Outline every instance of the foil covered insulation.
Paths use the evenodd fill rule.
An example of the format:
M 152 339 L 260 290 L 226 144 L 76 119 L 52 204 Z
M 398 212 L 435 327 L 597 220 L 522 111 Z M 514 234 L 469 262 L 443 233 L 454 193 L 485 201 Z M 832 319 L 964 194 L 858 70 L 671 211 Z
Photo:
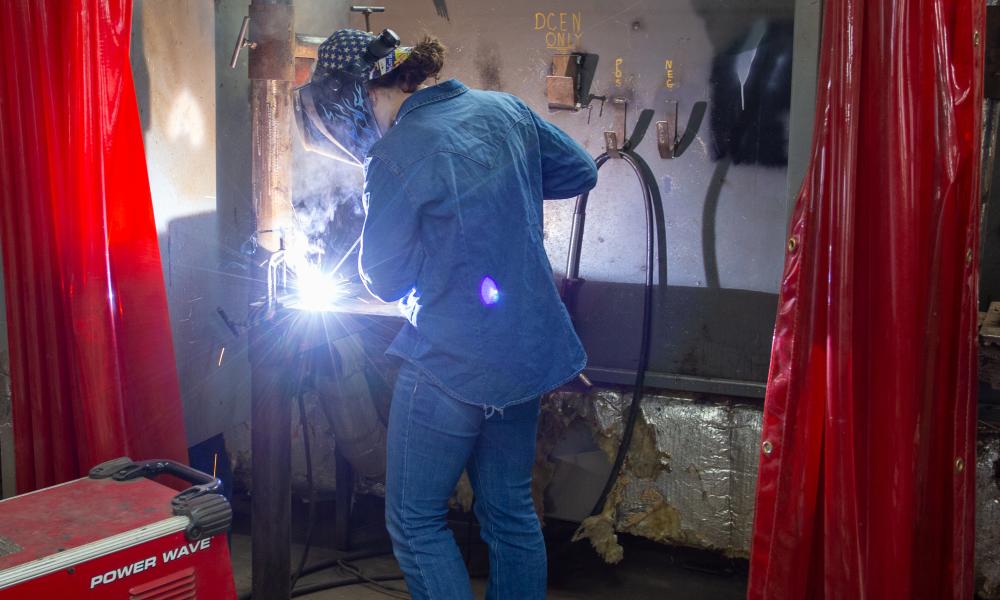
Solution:
M 760 435 L 761 415 L 759 408 L 730 402 L 705 402 L 674 395 L 647 395 L 643 400 L 641 413 L 619 485 L 610 497 L 613 503 L 605 513 L 613 520 L 616 530 L 663 542 L 717 550 L 731 556 L 748 556 L 753 515 L 753 501 L 757 470 L 757 447 Z M 631 398 L 630 394 L 612 390 L 602 389 L 586 394 L 559 393 L 553 396 L 544 409 L 559 416 L 552 420 L 569 424 L 568 430 L 577 418 L 589 424 L 607 465 L 620 443 L 624 420 Z M 582 446 L 575 464 L 588 464 L 582 457 L 591 451 Z M 550 489 L 548 495 L 556 505 L 563 494 Z M 567 462 L 567 456 L 558 454 L 558 444 L 554 460 Z M 593 527 L 594 531 L 607 533 L 607 527 Z M 605 541 L 594 540 L 598 546 L 609 547 Z M 558 469 L 553 485 L 559 484 Z
M 988 600 L 1000 600 L 1000 432 L 985 433 L 981 430 L 977 450 L 976 483 L 976 528 L 975 551 L 976 591 L 979 596 Z

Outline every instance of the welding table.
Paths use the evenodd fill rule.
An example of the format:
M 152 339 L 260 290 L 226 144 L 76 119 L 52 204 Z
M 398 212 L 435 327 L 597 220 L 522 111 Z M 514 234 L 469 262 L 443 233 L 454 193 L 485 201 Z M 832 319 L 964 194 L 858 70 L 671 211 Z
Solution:
M 348 299 L 337 303 L 335 310 L 306 311 L 278 302 L 266 317 L 250 328 L 249 357 L 251 368 L 251 439 L 252 481 L 251 505 L 252 541 L 252 594 L 255 599 L 280 600 L 290 598 L 291 556 L 291 424 L 292 400 L 297 382 L 294 373 L 305 352 L 333 341 L 375 326 L 385 326 L 387 318 L 402 326 L 402 317 L 396 305 Z M 338 450 L 336 489 L 336 529 L 338 546 L 346 544 L 352 481 L 350 471 Z

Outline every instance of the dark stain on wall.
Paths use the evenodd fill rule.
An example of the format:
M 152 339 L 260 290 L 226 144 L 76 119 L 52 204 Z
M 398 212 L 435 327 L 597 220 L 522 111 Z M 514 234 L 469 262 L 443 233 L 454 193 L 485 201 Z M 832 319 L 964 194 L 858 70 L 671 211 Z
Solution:
M 434 5 L 438 16 L 446 19 L 450 21 L 446 0 L 434 0 Z
M 486 90 L 499 91 L 503 90 L 503 85 L 501 77 L 502 66 L 500 53 L 497 44 L 490 44 L 482 45 L 478 50 L 474 61 L 476 70 L 480 78 L 480 88 Z

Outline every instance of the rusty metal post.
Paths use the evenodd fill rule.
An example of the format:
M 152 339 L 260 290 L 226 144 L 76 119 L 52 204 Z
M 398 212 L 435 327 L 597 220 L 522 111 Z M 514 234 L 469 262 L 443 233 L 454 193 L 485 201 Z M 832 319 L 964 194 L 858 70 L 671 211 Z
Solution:
M 253 44 L 249 56 L 249 67 L 252 132 L 252 162 L 253 196 L 259 244 L 266 250 L 274 251 L 279 248 L 279 231 L 283 229 L 291 231 L 293 223 L 291 192 L 291 144 L 293 111 L 291 93 L 295 72 L 294 61 L 296 42 L 293 29 L 294 11 L 291 0 L 277 1 L 254 0 L 250 5 L 250 38 Z
M 290 232 L 294 217 L 291 195 L 292 86 L 294 79 L 294 11 L 291 0 L 253 0 L 249 6 L 250 26 L 250 48 L 248 68 L 250 87 L 252 170 L 252 191 L 258 243 L 266 251 L 275 252 L 281 245 L 282 230 Z M 255 599 L 282 600 L 290 599 L 291 439 L 291 402 L 285 373 L 280 372 L 288 363 L 271 360 L 265 349 L 273 342 L 274 328 L 264 327 L 252 332 L 250 344 L 251 363 L 252 537 L 252 594 Z
M 252 597 L 282 600 L 290 599 L 291 555 L 291 412 L 293 385 L 287 347 L 276 348 L 284 338 L 284 330 L 271 320 L 254 327 L 250 333 L 251 389 L 251 457 Z

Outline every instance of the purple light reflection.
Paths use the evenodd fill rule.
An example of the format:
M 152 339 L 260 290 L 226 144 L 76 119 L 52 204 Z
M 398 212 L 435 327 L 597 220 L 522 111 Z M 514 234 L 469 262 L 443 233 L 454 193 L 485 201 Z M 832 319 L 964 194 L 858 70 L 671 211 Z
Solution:
M 495 280 L 488 276 L 487 276 L 482 279 L 480 290 L 480 297 L 484 305 L 490 306 L 498 303 L 500 298 L 500 292 Z

